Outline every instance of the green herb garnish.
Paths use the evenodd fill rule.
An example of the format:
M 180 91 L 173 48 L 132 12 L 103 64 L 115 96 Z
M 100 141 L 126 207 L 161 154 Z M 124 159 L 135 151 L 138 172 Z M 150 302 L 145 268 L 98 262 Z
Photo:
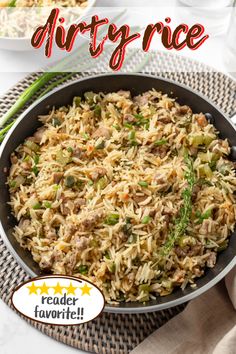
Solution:
M 192 211 L 192 198 L 193 188 L 195 184 L 195 176 L 193 168 L 193 164 L 192 160 L 187 153 L 185 156 L 185 162 L 187 169 L 185 173 L 185 178 L 188 183 L 188 187 L 185 188 L 182 194 L 183 202 L 183 206 L 180 210 L 180 215 L 177 219 L 173 228 L 169 234 L 166 242 L 162 248 L 162 255 L 167 256 L 171 251 L 175 244 L 183 234 L 185 234 L 186 229 L 189 223 Z

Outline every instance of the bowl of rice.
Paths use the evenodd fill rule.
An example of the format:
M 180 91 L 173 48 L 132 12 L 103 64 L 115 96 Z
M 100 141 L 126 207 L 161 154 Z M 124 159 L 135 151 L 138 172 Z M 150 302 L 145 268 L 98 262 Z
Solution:
M 4 168 L 1 172 L 1 206 L 0 210 L 1 230 L 4 240 L 19 262 L 31 276 L 46 274 L 61 274 L 88 279 L 101 288 L 106 300 L 106 310 L 113 312 L 148 312 L 174 306 L 192 299 L 208 289 L 221 279 L 235 264 L 235 238 L 236 206 L 235 201 L 236 179 L 232 150 L 236 142 L 235 129 L 223 114 L 203 97 L 178 83 L 145 75 L 131 74 L 113 74 L 86 78 L 66 85 L 35 102 L 20 118 L 12 128 L 1 147 L 0 160 Z
M 66 23 L 70 24 L 76 21 L 80 20 L 88 14 L 95 4 L 97 0 L 59 0 L 61 1 L 47 0 L 5 0 L 0 2 L 0 48 L 5 50 L 16 51 L 31 51 L 33 48 L 31 44 L 31 38 L 36 28 L 45 24 L 52 9 L 56 6 L 60 9 L 60 14 L 66 19 Z M 64 27 L 70 26 L 68 25 Z

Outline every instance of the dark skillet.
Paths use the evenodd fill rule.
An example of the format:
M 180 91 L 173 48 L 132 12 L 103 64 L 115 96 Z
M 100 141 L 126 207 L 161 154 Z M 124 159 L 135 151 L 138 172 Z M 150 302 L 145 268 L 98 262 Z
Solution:
M 133 74 L 108 74 L 82 79 L 66 85 L 59 89 L 54 91 L 37 101 L 26 110 L 17 121 L 8 134 L 3 143 L 0 150 L 0 232 L 7 246 L 15 258 L 30 275 L 34 276 L 42 274 L 37 264 L 33 261 L 30 253 L 22 249 L 13 237 L 12 232 L 14 226 L 16 222 L 7 203 L 9 202 L 9 193 L 6 184 L 7 174 L 5 168 L 9 170 L 10 164 L 10 155 L 19 144 L 23 142 L 25 138 L 33 134 L 40 125 L 37 119 L 38 115 L 47 114 L 49 108 L 54 106 L 58 107 L 70 104 L 75 96 L 81 96 L 85 91 L 104 92 L 113 92 L 122 89 L 126 89 L 131 91 L 133 96 L 154 88 L 168 94 L 173 97 L 177 97 L 180 104 L 189 105 L 195 113 L 201 112 L 210 114 L 213 118 L 212 122 L 216 128 L 220 133 L 220 137 L 228 139 L 232 148 L 231 158 L 235 157 L 236 135 L 236 130 L 232 123 L 210 102 L 205 98 L 188 88 L 177 83 L 167 80 L 145 75 Z M 150 301 L 145 304 L 137 303 L 122 303 L 118 306 L 106 305 L 105 310 L 110 312 L 125 313 L 137 313 L 155 311 L 175 306 L 192 299 L 209 289 L 223 278 L 232 268 L 236 263 L 236 235 L 234 231 L 230 239 L 229 246 L 226 250 L 219 254 L 216 266 L 212 269 L 207 269 L 205 275 L 197 280 L 197 288 L 195 289 L 188 287 L 183 291 L 178 289 L 168 296 L 160 297 L 154 301 Z

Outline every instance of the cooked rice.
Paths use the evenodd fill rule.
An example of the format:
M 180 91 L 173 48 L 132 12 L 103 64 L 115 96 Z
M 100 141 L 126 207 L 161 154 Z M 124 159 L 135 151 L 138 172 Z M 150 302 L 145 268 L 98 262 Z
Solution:
M 18 223 L 13 234 L 22 247 L 30 251 L 34 259 L 45 272 L 85 277 L 95 283 L 103 292 L 107 302 L 113 303 L 121 301 L 144 301 L 169 294 L 177 287 L 195 286 L 195 280 L 204 274 L 206 267 L 215 267 L 217 253 L 227 247 L 229 234 L 234 230 L 236 214 L 234 193 L 236 189 L 236 181 L 233 162 L 228 160 L 230 148 L 227 140 L 221 140 L 214 126 L 208 123 L 203 114 L 193 114 L 189 106 L 180 106 L 173 98 L 153 90 L 133 98 L 128 90 L 115 93 L 85 94 L 85 100 L 76 97 L 71 106 L 52 110 L 48 115 L 39 117 L 43 125 L 35 134 L 18 147 L 11 157 L 12 164 L 8 181 L 11 198 L 11 206 Z M 162 252 L 178 221 L 183 205 L 183 192 L 187 185 L 185 156 L 187 151 L 192 161 L 196 181 L 192 193 L 192 211 L 185 233 L 175 240 L 174 246 L 166 255 Z

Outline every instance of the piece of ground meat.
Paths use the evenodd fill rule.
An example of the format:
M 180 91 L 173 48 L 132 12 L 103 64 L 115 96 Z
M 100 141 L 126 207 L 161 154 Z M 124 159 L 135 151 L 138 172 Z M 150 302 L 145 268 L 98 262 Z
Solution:
M 128 99 L 131 98 L 131 94 L 130 91 L 119 90 L 117 93 L 119 95 L 123 97 Z
M 56 172 L 58 173 L 54 173 L 53 176 L 53 183 L 55 184 L 59 184 L 59 183 L 63 177 L 64 174 L 61 172 Z
M 74 243 L 77 249 L 81 251 L 81 250 L 85 250 L 89 245 L 90 239 L 86 237 L 77 235 L 74 239 Z
M 104 176 L 105 174 L 106 176 L 107 170 L 105 168 L 101 167 L 96 167 L 90 174 L 90 178 L 94 181 L 98 180 L 99 178 Z
M 101 126 L 97 129 L 96 129 L 92 135 L 92 138 L 96 139 L 97 138 L 103 137 L 107 139 L 110 139 L 111 135 L 111 132 L 109 128 L 102 126 Z
M 206 264 L 209 268 L 213 268 L 215 266 L 216 262 L 216 253 L 214 252 L 209 252 L 209 256 L 207 260 Z
M 128 124 L 132 124 L 138 121 L 137 120 L 132 114 L 125 114 L 123 117 L 123 124 L 128 123 Z
M 43 135 L 46 129 L 45 127 L 42 127 L 38 129 L 33 136 L 33 139 L 35 143 L 40 143 L 43 137 Z
M 104 211 L 102 210 L 97 210 L 97 211 L 92 213 L 86 217 L 86 218 L 81 221 L 81 229 L 84 230 L 91 229 L 96 226 L 101 219 L 104 215 Z

